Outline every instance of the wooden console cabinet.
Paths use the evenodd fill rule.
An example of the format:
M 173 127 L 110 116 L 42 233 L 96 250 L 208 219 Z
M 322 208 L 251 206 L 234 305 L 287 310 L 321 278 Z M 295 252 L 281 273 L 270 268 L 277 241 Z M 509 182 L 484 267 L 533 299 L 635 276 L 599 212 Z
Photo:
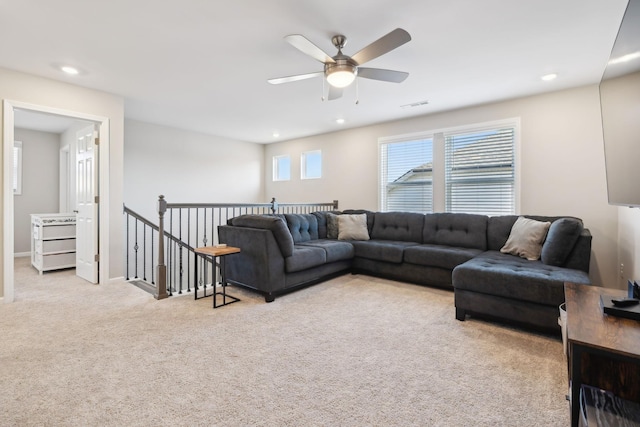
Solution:
M 31 214 L 31 260 L 32 264 L 41 274 L 45 271 L 67 268 L 71 268 L 76 266 L 76 218 L 74 214 Z
M 622 399 L 640 403 L 640 321 L 623 318 L 604 314 L 600 304 L 600 294 L 626 296 L 625 291 L 569 283 L 565 283 L 565 294 L 567 317 L 567 330 L 569 378 L 571 387 L 571 425 L 578 427 L 580 408 L 580 390 L 584 384 L 607 391 Z

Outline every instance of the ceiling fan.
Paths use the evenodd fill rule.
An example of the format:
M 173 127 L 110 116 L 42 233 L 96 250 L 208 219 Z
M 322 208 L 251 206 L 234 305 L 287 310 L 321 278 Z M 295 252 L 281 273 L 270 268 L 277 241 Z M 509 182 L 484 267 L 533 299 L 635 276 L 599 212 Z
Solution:
M 411 40 L 409 33 L 401 28 L 397 28 L 362 49 L 352 56 L 343 55 L 342 50 L 348 41 L 344 35 L 335 35 L 331 40 L 334 46 L 338 49 L 338 53 L 332 57 L 303 36 L 298 34 L 288 35 L 284 39 L 297 49 L 324 64 L 324 70 L 316 72 L 270 79 L 267 81 L 272 84 L 280 84 L 323 76 L 329 84 L 328 100 L 336 99 L 342 96 L 343 89 L 351 84 L 357 76 L 375 80 L 399 83 L 405 80 L 409 74 L 405 72 L 382 69 L 361 67 L 361 65 L 395 49 Z

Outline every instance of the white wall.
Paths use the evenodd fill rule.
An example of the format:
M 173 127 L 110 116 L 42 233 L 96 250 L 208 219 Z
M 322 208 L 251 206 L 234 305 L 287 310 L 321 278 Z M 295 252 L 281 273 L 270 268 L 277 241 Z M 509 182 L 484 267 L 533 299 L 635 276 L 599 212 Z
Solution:
M 263 146 L 259 144 L 229 140 L 224 138 L 126 119 L 125 126 L 125 153 L 124 172 L 126 185 L 124 195 L 125 205 L 157 224 L 156 203 L 159 195 L 163 194 L 169 203 L 208 203 L 243 202 L 252 203 L 265 202 L 262 181 L 264 174 Z
M 627 285 L 627 280 L 634 280 L 640 283 L 640 208 L 634 208 L 618 207 L 619 221 L 619 230 L 618 234 L 619 244 L 619 262 L 624 266 L 620 275 L 619 273 L 619 285 L 622 289 L 626 289 Z
M 102 221 L 108 221 L 109 237 L 109 265 L 102 264 L 101 268 L 106 271 L 109 278 L 123 277 L 123 218 L 122 214 L 123 162 L 123 144 L 124 102 L 121 97 L 106 93 L 10 70 L 0 68 L 0 100 L 6 100 L 96 116 L 109 118 L 110 141 L 108 157 L 109 171 L 109 216 Z M 4 247 L 0 256 L 2 263 L 1 273 L 4 277 Z M 3 215 L 0 236 L 4 240 L 5 235 Z M 4 143 L 4 123 L 2 123 L 0 142 Z M 0 191 L 5 191 L 3 181 Z
M 14 139 L 23 142 L 22 168 L 22 194 L 14 197 L 14 252 L 18 254 L 30 252 L 31 238 L 30 214 L 39 213 L 58 213 L 58 188 L 59 166 L 58 157 L 60 134 L 15 128 Z
M 265 147 L 265 194 L 290 202 L 310 202 L 339 200 L 341 209 L 353 208 L 378 209 L 378 138 L 518 117 L 522 120 L 520 145 L 521 165 L 520 214 L 569 215 L 582 218 L 593 235 L 590 277 L 594 284 L 615 287 L 617 283 L 617 208 L 609 205 L 607 201 L 599 97 L 597 85 L 579 88 L 479 106 L 312 137 L 272 144 Z M 299 160 L 301 152 L 320 148 L 323 153 L 323 179 L 300 181 Z M 271 160 L 273 155 L 290 154 L 292 158 L 292 180 L 287 182 L 273 182 L 271 178 Z

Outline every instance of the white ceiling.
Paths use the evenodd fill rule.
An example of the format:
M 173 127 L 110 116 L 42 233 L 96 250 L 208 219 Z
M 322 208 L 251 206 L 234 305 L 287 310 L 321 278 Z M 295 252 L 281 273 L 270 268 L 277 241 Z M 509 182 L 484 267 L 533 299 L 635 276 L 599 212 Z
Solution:
M 77 122 L 90 123 L 73 118 L 33 111 L 31 110 L 15 109 L 14 120 L 14 127 L 34 130 L 52 133 L 60 134 L 67 130 Z
M 300 137 L 560 89 L 598 83 L 608 59 L 627 0 L 369 0 L 358 2 L 343 0 L 243 0 L 233 1 L 199 0 L 93 0 L 0 0 L 0 66 L 117 94 L 125 98 L 125 117 L 241 140 L 264 143 Z M 332 55 L 336 53 L 329 39 L 336 34 L 345 34 L 349 41 L 343 53 L 350 55 L 399 26 L 411 33 L 412 41 L 366 65 L 409 72 L 409 79 L 399 84 L 358 79 L 359 104 L 355 105 L 356 87 L 351 85 L 340 100 L 322 101 L 322 79 L 312 79 L 275 86 L 266 82 L 270 78 L 322 70 L 322 64 L 301 53 L 282 39 L 289 34 L 301 34 Z M 77 76 L 66 76 L 56 66 L 67 63 L 83 71 Z M 542 82 L 540 75 L 557 72 L 558 78 L 551 82 Z M 427 100 L 429 104 L 411 109 L 400 106 Z M 337 117 L 347 120 L 342 126 L 335 123 Z

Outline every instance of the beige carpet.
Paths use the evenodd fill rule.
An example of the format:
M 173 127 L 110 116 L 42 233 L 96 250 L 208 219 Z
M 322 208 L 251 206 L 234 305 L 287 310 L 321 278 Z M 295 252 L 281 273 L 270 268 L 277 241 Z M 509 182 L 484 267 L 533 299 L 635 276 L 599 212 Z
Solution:
M 0 305 L 0 425 L 8 426 L 388 426 L 569 426 L 569 409 L 566 397 L 566 368 L 560 340 L 478 320 L 455 321 L 452 292 L 362 276 L 347 275 L 277 299 L 270 305 L 254 293 L 230 287 L 230 292 L 241 297 L 241 302 L 213 311 L 210 298 L 195 301 L 189 297 L 173 297 L 159 302 L 132 284 L 91 285 L 76 278 L 73 270 L 38 275 L 28 264 L 28 259 L 19 259 L 16 266 L 16 303 Z

